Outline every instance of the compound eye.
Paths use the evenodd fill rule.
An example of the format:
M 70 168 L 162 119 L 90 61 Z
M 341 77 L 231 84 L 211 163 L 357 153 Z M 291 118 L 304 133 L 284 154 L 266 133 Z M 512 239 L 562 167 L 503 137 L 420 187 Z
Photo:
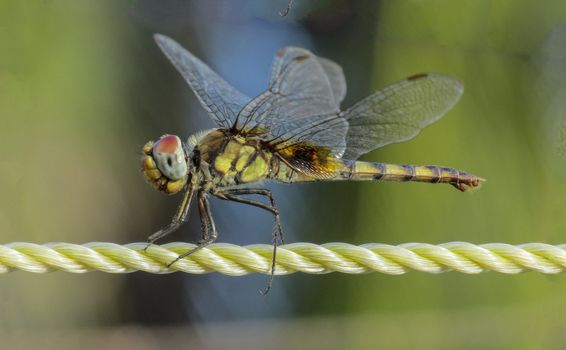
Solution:
M 171 180 L 178 180 L 183 178 L 187 173 L 187 165 L 185 159 L 185 155 L 181 141 L 176 135 L 163 135 L 153 146 L 153 158 L 154 158 L 158 168 L 162 173 L 165 176 Z

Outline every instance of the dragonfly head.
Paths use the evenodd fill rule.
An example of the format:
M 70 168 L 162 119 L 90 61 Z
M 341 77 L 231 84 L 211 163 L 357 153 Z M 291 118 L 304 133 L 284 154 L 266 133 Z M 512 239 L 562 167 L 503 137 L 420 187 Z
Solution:
M 179 137 L 172 135 L 165 135 L 156 141 L 150 141 L 143 146 L 143 155 L 141 161 L 142 167 L 142 171 L 147 181 L 158 190 L 170 194 L 174 194 L 180 191 L 187 184 L 188 172 L 187 161 L 183 145 Z

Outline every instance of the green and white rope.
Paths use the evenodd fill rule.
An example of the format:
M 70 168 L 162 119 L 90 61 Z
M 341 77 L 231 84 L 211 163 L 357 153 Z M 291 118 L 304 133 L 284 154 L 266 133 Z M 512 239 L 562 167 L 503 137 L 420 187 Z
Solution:
M 391 245 L 371 243 L 358 246 L 344 243 L 330 243 L 319 245 L 308 243 L 296 243 L 279 246 L 277 253 L 276 274 L 280 275 L 300 272 L 317 274 L 335 272 L 355 274 L 373 272 L 397 275 L 412 271 L 435 273 L 454 271 L 471 274 L 489 271 L 512 274 L 528 271 L 535 271 L 546 274 L 553 274 L 566 271 L 566 244 L 556 245 L 533 243 L 518 245 L 495 243 L 476 245 L 464 242 L 451 242 L 437 245 L 414 243 Z M 191 249 L 195 245 L 186 243 L 171 243 L 159 246 L 154 244 L 144 252 L 145 243 L 134 243 L 123 245 L 100 242 L 93 242 L 82 245 L 59 243 L 38 244 L 16 242 L 0 245 L 0 274 L 17 270 L 38 273 L 60 270 L 76 273 L 83 273 L 96 270 L 111 273 L 126 273 L 140 270 L 151 273 L 169 273 L 177 271 L 196 274 L 202 274 L 216 271 L 228 275 L 243 275 L 251 273 L 270 273 L 272 246 L 263 244 L 243 246 L 221 243 L 213 244 L 179 261 L 169 268 L 165 267 L 181 253 Z

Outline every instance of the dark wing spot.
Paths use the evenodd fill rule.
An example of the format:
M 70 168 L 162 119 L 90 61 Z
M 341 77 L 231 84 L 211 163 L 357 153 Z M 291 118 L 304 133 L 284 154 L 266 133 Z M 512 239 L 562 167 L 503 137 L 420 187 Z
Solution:
M 307 55 L 302 55 L 295 57 L 294 60 L 300 62 L 305 60 L 309 58 L 311 56 Z
M 422 79 L 428 77 L 428 74 L 424 73 L 419 73 L 421 74 L 416 74 L 407 78 L 408 81 L 412 81 Z

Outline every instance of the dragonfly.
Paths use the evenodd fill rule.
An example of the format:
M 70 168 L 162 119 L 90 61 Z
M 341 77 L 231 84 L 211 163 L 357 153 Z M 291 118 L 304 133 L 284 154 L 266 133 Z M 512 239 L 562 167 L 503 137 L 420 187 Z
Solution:
M 339 107 L 346 94 L 346 82 L 342 68 L 331 60 L 317 56 L 304 48 L 288 47 L 278 50 L 272 64 L 268 89 L 254 98 L 248 97 L 229 84 L 204 63 L 172 39 L 156 33 L 154 38 L 158 46 L 192 89 L 202 106 L 216 124 L 215 128 L 196 133 L 184 141 L 175 135 L 165 135 L 144 145 L 141 166 L 146 180 L 156 189 L 167 194 L 184 193 L 171 223 L 148 237 L 146 249 L 158 240 L 178 229 L 187 219 L 192 202 L 196 200 L 200 217 L 202 236 L 193 249 L 186 251 L 170 262 L 169 266 L 214 242 L 218 237 L 208 200 L 212 197 L 259 207 L 274 216 L 273 249 L 270 278 L 264 293 L 271 289 L 275 268 L 277 246 L 283 243 L 283 233 L 279 211 L 271 191 L 261 185 L 268 180 L 289 184 L 322 181 L 382 181 L 442 183 L 450 185 L 463 192 L 479 186 L 483 179 L 470 173 L 446 167 L 368 162 L 357 160 L 360 156 L 383 146 L 412 139 L 425 127 L 436 121 L 457 103 L 463 92 L 463 85 L 458 79 L 437 73 L 429 73 L 413 75 L 371 95 L 344 110 Z M 251 199 L 250 195 L 260 196 L 263 200 Z

